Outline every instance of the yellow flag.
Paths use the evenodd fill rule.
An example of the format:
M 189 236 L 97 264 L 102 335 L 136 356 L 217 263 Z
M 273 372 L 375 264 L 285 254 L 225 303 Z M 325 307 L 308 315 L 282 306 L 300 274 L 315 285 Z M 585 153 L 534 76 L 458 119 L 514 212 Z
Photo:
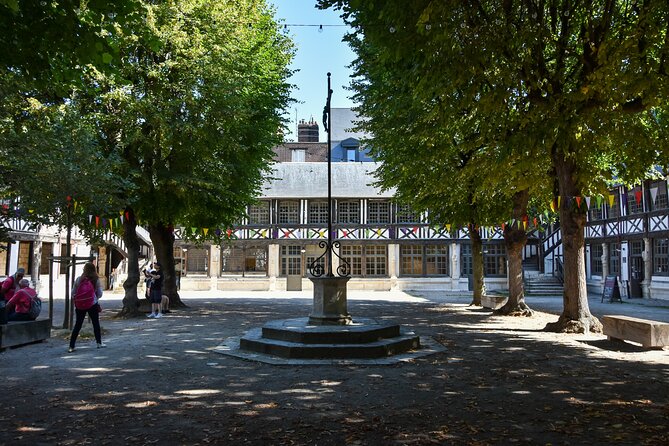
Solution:
M 201 229 L 203 230 L 205 236 L 207 236 L 207 235 L 209 228 L 205 228 Z
M 608 196 L 610 207 L 612 207 L 614 206 L 615 196 L 613 195 L 608 195 Z

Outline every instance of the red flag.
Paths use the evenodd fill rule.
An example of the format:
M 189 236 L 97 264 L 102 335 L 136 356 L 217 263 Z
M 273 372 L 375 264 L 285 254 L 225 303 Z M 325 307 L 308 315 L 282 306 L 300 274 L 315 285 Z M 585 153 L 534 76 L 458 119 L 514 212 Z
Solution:
M 581 202 L 582 197 L 578 196 L 576 197 L 575 197 L 577 204 L 577 206 L 580 210 Z
M 641 190 L 636 190 L 635 192 L 635 196 L 637 205 L 640 205 L 642 196 L 642 194 Z

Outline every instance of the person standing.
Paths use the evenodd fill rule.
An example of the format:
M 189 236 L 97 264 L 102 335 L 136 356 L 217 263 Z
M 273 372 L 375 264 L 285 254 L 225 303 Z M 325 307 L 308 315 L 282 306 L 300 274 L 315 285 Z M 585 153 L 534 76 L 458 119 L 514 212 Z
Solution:
M 150 299 L 152 307 L 152 312 L 146 317 L 153 318 L 158 318 L 162 317 L 161 305 L 162 301 L 162 294 L 163 274 L 160 262 L 156 262 L 153 264 L 154 270 L 149 274 L 152 280 L 151 284 Z
M 100 308 L 98 301 L 102 296 L 103 292 L 101 283 L 97 273 L 95 265 L 89 262 L 84 265 L 82 275 L 78 277 L 75 281 L 71 294 L 75 307 L 76 321 L 70 339 L 68 352 L 72 353 L 75 349 L 75 344 L 85 318 L 88 315 L 93 326 L 94 334 L 98 348 L 107 347 L 102 343 L 101 336 L 101 331 L 99 319 Z

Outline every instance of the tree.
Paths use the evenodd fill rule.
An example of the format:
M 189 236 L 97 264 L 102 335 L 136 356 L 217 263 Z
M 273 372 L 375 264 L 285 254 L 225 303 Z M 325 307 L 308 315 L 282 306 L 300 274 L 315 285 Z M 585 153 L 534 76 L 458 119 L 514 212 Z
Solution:
M 669 94 L 666 65 L 669 42 L 666 25 L 669 21 L 669 6 L 664 2 L 651 0 L 642 4 L 618 2 L 574 2 L 551 0 L 543 2 L 482 1 L 471 3 L 418 1 L 414 2 L 350 0 L 346 1 L 321 1 L 321 7 L 334 6 L 343 8 L 345 19 L 357 30 L 351 41 L 358 52 L 356 66 L 365 71 L 387 69 L 388 97 L 392 98 L 391 88 L 411 77 L 416 95 L 435 98 L 431 107 L 418 111 L 419 115 L 440 115 L 440 123 L 465 122 L 460 114 L 447 113 L 452 110 L 467 110 L 467 115 L 481 125 L 481 134 L 488 146 L 503 145 L 507 150 L 501 167 L 511 170 L 515 158 L 534 163 L 534 170 L 551 172 L 548 181 L 562 199 L 560 209 L 565 271 L 564 309 L 557 323 L 547 326 L 550 331 L 600 331 L 602 325 L 589 311 L 585 281 L 584 248 L 585 211 L 574 199 L 606 190 L 607 182 L 616 176 L 624 181 L 639 180 L 654 163 L 666 164 L 666 146 L 657 145 L 654 138 L 658 133 L 658 112 L 665 108 Z M 522 147 L 504 144 L 509 138 L 524 139 Z M 356 89 L 364 100 L 370 99 L 361 88 L 365 83 L 359 83 Z M 385 101 L 379 108 L 399 106 Z M 365 86 L 376 85 L 379 79 L 370 79 Z M 462 106 L 440 108 L 444 102 Z
M 127 164 L 126 178 L 136 187 L 136 192 L 127 205 L 128 218 L 124 224 L 126 246 L 136 246 L 135 226 L 139 222 L 148 227 L 157 257 L 165 272 L 164 292 L 171 298 L 171 305 L 179 306 L 173 254 L 174 226 L 210 228 L 209 237 L 217 237 L 215 229 L 231 227 L 243 214 L 258 192 L 273 155 L 271 148 L 281 141 L 282 111 L 289 103 L 288 65 L 292 56 L 291 42 L 282 34 L 265 3 L 253 0 L 213 3 L 200 0 L 187 0 L 165 4 L 145 4 L 149 40 L 133 36 L 123 36 L 117 43 L 123 61 L 118 70 L 125 82 L 103 73 L 91 73 L 88 87 L 74 99 L 84 114 L 94 114 L 100 143 L 108 153 L 116 152 Z M 129 261 L 128 279 L 124 285 L 126 292 L 122 314 L 136 314 L 139 271 L 134 262 Z

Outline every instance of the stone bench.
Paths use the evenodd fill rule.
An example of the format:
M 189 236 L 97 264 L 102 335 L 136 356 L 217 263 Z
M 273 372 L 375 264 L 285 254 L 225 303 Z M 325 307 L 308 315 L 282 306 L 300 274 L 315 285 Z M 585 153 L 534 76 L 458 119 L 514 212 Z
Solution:
M 603 333 L 608 336 L 608 340 L 627 340 L 639 343 L 645 348 L 661 349 L 666 346 L 669 346 L 669 323 L 642 319 L 633 317 L 617 315 L 604 315 L 601 320 L 603 327 Z
M 32 321 L 14 321 L 0 326 L 0 351 L 7 348 L 36 342 L 40 342 L 49 338 L 51 331 L 51 321 L 48 319 L 39 319 Z

